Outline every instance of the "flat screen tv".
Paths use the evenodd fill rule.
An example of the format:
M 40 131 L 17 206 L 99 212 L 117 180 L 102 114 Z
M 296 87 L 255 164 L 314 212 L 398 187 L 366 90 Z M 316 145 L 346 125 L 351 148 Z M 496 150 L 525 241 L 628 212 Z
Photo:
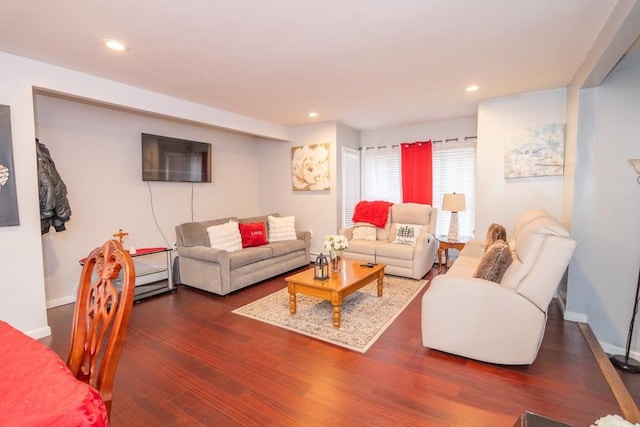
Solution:
M 168 137 L 142 133 L 142 180 L 149 181 L 192 182 L 211 182 L 211 144 Z

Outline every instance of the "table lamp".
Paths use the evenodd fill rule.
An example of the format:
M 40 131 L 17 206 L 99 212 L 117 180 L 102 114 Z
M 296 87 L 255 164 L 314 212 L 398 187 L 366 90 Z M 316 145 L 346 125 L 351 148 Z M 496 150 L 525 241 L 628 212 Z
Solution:
M 442 206 L 442 210 L 451 212 L 451 217 L 449 231 L 447 237 L 449 241 L 459 241 L 459 236 L 458 213 L 466 210 L 465 198 L 465 194 L 456 194 L 455 192 L 451 194 L 444 194 Z

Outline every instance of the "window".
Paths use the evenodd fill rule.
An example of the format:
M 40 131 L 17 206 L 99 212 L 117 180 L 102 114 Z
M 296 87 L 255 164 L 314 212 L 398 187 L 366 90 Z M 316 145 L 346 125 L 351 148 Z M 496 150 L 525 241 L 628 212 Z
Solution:
M 374 201 L 375 200 L 382 200 L 394 203 L 402 203 L 402 198 L 400 164 L 401 154 L 399 145 L 392 146 L 370 147 L 363 147 L 361 152 L 362 190 L 361 192 L 362 200 Z
M 466 137 L 463 142 L 459 142 L 457 138 L 433 143 L 433 206 L 438 208 L 438 223 L 436 234 L 446 236 L 449 231 L 449 222 L 451 218 L 451 212 L 442 212 L 442 196 L 446 193 L 460 193 L 465 195 L 466 211 L 458 213 L 458 219 L 461 236 L 473 236 L 475 231 L 476 181 L 476 138 Z M 361 200 L 384 200 L 395 203 L 402 203 L 402 186 L 400 180 L 400 150 L 398 145 L 387 147 L 362 147 L 362 161 Z M 346 171 L 342 173 L 347 187 L 351 179 Z M 350 224 L 354 211 L 350 211 L 348 218 Z M 345 208 L 345 223 L 347 215 Z
M 441 211 L 443 194 L 453 192 L 465 194 L 466 211 L 458 213 L 460 236 L 474 236 L 475 226 L 476 139 L 468 137 L 459 143 L 457 138 L 434 143 L 433 148 L 433 206 L 439 209 L 436 235 L 448 235 L 451 213 Z M 395 203 L 402 203 L 401 176 L 401 157 L 399 145 L 378 147 L 363 147 L 361 153 L 361 200 L 384 200 Z M 352 210 L 349 218 L 351 222 Z
M 437 230 L 436 235 L 448 235 L 451 212 L 441 211 L 443 195 L 447 193 L 460 193 L 465 195 L 466 211 L 458 213 L 460 236 L 474 236 L 475 226 L 475 188 L 476 166 L 476 140 L 465 138 L 465 142 L 460 142 L 456 139 L 433 144 L 433 206 L 439 209 Z
M 342 147 L 342 179 L 343 183 L 342 206 L 342 227 L 348 227 L 353 225 L 353 215 L 356 204 L 360 201 L 360 183 L 361 179 L 360 168 L 360 158 L 359 151 L 345 147 Z

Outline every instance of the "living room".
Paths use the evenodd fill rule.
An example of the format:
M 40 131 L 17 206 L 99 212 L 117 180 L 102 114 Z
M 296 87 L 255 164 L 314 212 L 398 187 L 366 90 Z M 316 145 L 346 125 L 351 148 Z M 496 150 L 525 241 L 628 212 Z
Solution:
M 0 53 L 0 103 L 10 106 L 21 226 L 0 228 L 3 244 L 1 250 L 0 317 L 36 337 L 49 335 L 45 308 L 73 301 L 80 266 L 78 260 L 122 227 L 137 246 L 172 246 L 175 224 L 230 215 L 246 216 L 275 212 L 295 216 L 298 227 L 313 231 L 312 252 L 320 252 L 323 235 L 334 233 L 340 226 L 340 149 L 412 140 L 478 136 L 476 235 L 481 236 L 491 222 L 500 222 L 510 231 L 517 215 L 530 208 L 542 208 L 570 225 L 572 236 L 580 243 L 568 272 L 565 319 L 589 323 L 606 352 L 623 353 L 638 268 L 639 213 L 636 176 L 627 159 L 638 158 L 638 87 L 639 51 L 627 54 L 605 80 L 594 85 L 564 87 L 479 101 L 477 114 L 456 119 L 360 131 L 334 121 L 290 128 L 263 122 L 4 52 Z M 524 179 L 506 183 L 502 175 L 502 136 L 506 130 L 544 122 L 568 123 L 564 177 Z M 211 184 L 145 183 L 140 178 L 140 132 L 180 137 L 213 143 L 213 178 Z M 73 215 L 66 231 L 40 236 L 34 144 L 35 137 L 48 146 L 68 188 Z M 290 159 L 291 147 L 328 142 L 331 148 L 331 191 L 302 194 L 291 192 Z M 614 42 L 627 33 L 629 23 L 621 22 L 609 36 L 611 50 L 594 48 L 597 61 L 614 51 L 623 56 Z M 637 359 L 640 350 L 637 333 L 632 348 Z M 638 11 L 637 1 L 630 10 Z M 617 271 L 613 279 L 610 266 Z

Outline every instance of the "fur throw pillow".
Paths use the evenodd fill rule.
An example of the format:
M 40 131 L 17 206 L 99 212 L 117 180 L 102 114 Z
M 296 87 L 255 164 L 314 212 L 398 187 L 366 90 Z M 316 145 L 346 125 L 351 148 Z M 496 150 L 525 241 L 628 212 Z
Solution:
M 498 240 L 502 240 L 507 243 L 507 233 L 505 227 L 501 225 L 496 223 L 492 223 L 489 227 L 487 233 L 485 247 L 485 253 L 491 244 Z
M 497 240 L 488 247 L 479 264 L 473 276 L 473 277 L 500 283 L 506 271 L 512 262 L 513 261 L 513 257 L 511 249 L 507 243 L 503 240 Z

